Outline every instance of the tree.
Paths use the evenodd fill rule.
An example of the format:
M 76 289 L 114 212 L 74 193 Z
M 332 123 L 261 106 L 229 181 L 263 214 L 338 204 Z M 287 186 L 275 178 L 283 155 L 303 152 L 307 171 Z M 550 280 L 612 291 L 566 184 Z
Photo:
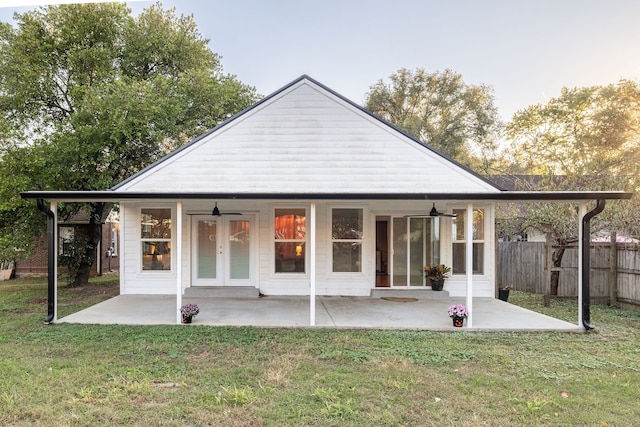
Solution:
M 546 105 L 538 104 L 517 112 L 508 126 L 507 135 L 512 142 L 511 157 L 522 169 L 550 176 L 564 176 L 563 185 L 575 189 L 602 190 L 616 186 L 627 189 L 635 189 L 639 183 L 640 137 L 640 86 L 636 83 L 624 80 L 614 85 L 569 89 L 563 88 L 559 97 L 551 99 Z
M 365 102 L 366 108 L 418 139 L 456 160 L 481 172 L 487 173 L 491 167 L 491 163 L 497 156 L 497 144 L 502 126 L 495 106 L 491 88 L 484 85 L 472 85 L 465 83 L 460 75 L 448 70 L 441 72 L 429 73 L 419 67 L 414 73 L 404 68 L 390 76 L 390 82 L 386 83 L 382 80 L 371 86 Z
M 0 261 L 12 261 L 28 255 L 33 236 L 40 235 L 44 232 L 46 224 L 43 220 L 42 213 L 36 210 L 31 203 L 26 203 L 19 197 L 19 192 L 27 188 L 36 188 L 36 177 L 35 170 L 39 169 L 42 157 L 29 147 L 25 147 L 15 150 L 0 161 Z
M 544 105 L 534 105 L 516 113 L 507 128 L 507 134 L 512 144 L 509 154 L 513 163 L 519 168 L 518 172 L 539 175 L 539 179 L 533 184 L 520 178 L 519 186 L 537 190 L 618 190 L 637 191 L 640 184 L 639 166 L 640 154 L 640 85 L 631 81 L 623 80 L 615 84 L 571 89 L 563 88 L 559 97 L 551 99 Z M 521 226 L 536 228 L 549 234 L 557 248 L 553 254 L 554 267 L 560 267 L 566 243 L 577 241 L 577 206 L 568 205 L 555 207 L 532 204 L 526 205 L 522 216 L 527 219 Z M 630 235 L 638 235 L 638 201 L 632 200 L 613 203 L 602 214 L 595 218 L 593 230 L 621 231 Z M 551 285 L 551 294 L 557 294 L 558 274 L 553 272 Z
M 10 131 L 0 136 L 0 177 L 16 174 L 12 184 L 0 183 L 5 193 L 11 187 L 10 199 L 0 207 L 0 235 L 6 236 L 12 232 L 11 218 L 19 211 L 24 212 L 24 202 L 18 200 L 17 192 L 27 190 L 98 190 L 107 189 L 176 148 L 254 102 L 257 96 L 254 88 L 242 84 L 233 76 L 223 74 L 219 57 L 208 48 L 208 41 L 200 35 L 191 16 L 175 16 L 175 9 L 166 11 L 157 3 L 133 18 L 125 5 L 114 3 L 46 7 L 15 15 L 16 28 L 3 24 L 0 28 L 0 125 Z M 100 226 L 109 210 L 102 202 L 83 205 L 90 222 L 86 235 L 77 236 L 77 258 L 73 261 L 80 267 L 72 282 L 76 285 L 86 283 L 95 258 Z M 64 205 L 61 210 L 62 215 L 70 215 L 79 208 L 75 205 Z M 23 227 L 34 232 L 20 240 L 33 236 L 38 227 Z M 19 168 L 28 159 L 32 167 Z

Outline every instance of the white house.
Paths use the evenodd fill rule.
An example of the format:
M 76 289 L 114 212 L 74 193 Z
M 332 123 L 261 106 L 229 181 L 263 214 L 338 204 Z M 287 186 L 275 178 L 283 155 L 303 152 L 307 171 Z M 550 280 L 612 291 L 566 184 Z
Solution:
M 434 204 L 439 212 L 457 214 L 457 218 L 428 216 L 434 202 L 423 198 L 424 194 L 474 193 L 489 194 L 501 191 L 491 183 L 384 122 L 305 75 L 263 101 L 115 187 L 116 193 L 188 193 L 197 197 L 183 201 L 181 214 L 177 213 L 175 199 L 121 201 L 122 253 L 122 293 L 174 293 L 178 271 L 182 289 L 201 286 L 247 286 L 267 295 L 308 295 L 311 270 L 310 225 L 313 202 L 316 211 L 315 270 L 316 294 L 368 296 L 374 288 L 382 286 L 403 289 L 430 287 L 422 272 L 426 264 L 443 263 L 454 268 L 445 288 L 453 297 L 466 294 L 465 231 L 467 200 L 438 201 Z M 494 296 L 494 201 L 473 204 L 473 254 L 474 296 Z M 180 214 L 182 239 L 177 239 L 176 218 Z M 174 255 L 176 245 L 181 245 L 183 255 L 179 261 Z M 216 204 L 223 215 L 211 215 Z M 214 193 L 219 197 L 198 196 Z
M 472 297 L 493 297 L 495 293 L 495 244 L 494 220 L 496 200 L 519 199 L 579 200 L 621 198 L 623 193 L 589 194 L 505 192 L 477 174 L 450 159 L 305 75 L 108 191 L 88 192 L 26 192 L 23 197 L 51 200 L 54 217 L 56 200 L 106 200 L 119 202 L 121 217 L 121 294 L 176 294 L 178 307 L 185 292 L 201 287 L 241 287 L 266 295 L 311 295 L 312 310 L 314 295 L 370 296 L 377 288 L 432 291 L 422 269 L 427 264 L 442 263 L 453 268 L 444 289 L 451 296 L 466 296 L 470 306 Z

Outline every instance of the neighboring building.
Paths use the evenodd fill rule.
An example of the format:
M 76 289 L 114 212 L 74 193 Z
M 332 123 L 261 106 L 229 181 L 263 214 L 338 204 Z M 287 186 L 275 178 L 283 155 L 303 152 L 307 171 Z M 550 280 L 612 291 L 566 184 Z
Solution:
M 119 233 L 119 223 L 115 217 L 111 216 L 102 226 L 102 234 L 101 245 L 98 251 L 99 255 L 92 269 L 92 274 L 95 275 L 103 274 L 119 270 L 119 262 L 120 258 L 118 252 L 120 238 Z M 15 264 L 14 276 L 18 277 L 46 277 L 48 272 L 47 236 L 43 235 L 32 243 L 32 253 L 28 258 L 17 260 Z M 76 227 L 84 227 L 86 223 L 81 220 L 59 223 L 58 226 L 58 253 L 63 255 L 66 241 L 72 236 Z

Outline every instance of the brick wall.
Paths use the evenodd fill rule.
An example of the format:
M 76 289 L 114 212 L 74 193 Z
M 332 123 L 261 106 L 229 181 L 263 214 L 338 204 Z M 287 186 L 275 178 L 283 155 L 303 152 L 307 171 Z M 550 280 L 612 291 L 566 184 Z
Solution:
M 32 243 L 32 255 L 27 259 L 16 261 L 15 270 L 15 275 L 19 277 L 27 277 L 31 276 L 46 277 L 48 272 L 47 267 L 48 262 L 47 243 L 47 236 L 43 235 Z M 110 258 L 107 255 L 107 250 L 111 245 L 113 230 L 119 236 L 119 223 L 105 223 L 103 226 L 102 241 L 102 247 L 100 256 L 102 264 L 102 273 L 108 273 L 110 267 L 112 271 L 119 271 L 119 254 Z M 97 261 L 93 267 L 92 275 L 97 275 Z M 66 270 L 62 267 L 58 267 L 59 272 Z

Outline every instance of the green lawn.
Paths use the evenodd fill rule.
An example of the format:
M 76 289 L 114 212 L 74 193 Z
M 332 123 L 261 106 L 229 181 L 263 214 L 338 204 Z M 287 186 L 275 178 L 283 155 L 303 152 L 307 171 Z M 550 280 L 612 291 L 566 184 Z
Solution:
M 185 325 L 145 327 L 68 325 L 43 325 L 46 314 L 46 283 L 41 280 L 13 280 L 0 283 L 0 426 L 55 426 L 116 425 L 139 426 L 276 426 L 299 425 L 326 426 L 448 426 L 550 425 L 635 426 L 640 418 L 640 314 L 601 306 L 592 307 L 592 321 L 598 330 L 584 334 L 538 333 L 492 333 L 292 329 L 221 328 Z M 61 316 L 117 293 L 117 279 L 106 279 L 82 289 L 60 288 Z M 512 291 L 509 301 L 574 322 L 576 318 L 575 303 L 553 301 L 551 308 L 541 307 L 541 297 Z

